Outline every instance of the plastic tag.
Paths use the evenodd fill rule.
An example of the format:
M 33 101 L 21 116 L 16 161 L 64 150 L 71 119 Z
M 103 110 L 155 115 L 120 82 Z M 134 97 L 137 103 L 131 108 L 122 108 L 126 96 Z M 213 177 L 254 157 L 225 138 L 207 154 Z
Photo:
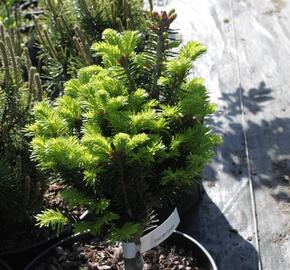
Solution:
M 180 218 L 176 207 L 175 209 L 167 219 L 159 226 L 149 233 L 141 237 L 141 243 L 140 252 L 142 253 L 147 251 L 153 248 L 158 245 L 169 237 L 174 231 L 177 227 L 180 222 Z

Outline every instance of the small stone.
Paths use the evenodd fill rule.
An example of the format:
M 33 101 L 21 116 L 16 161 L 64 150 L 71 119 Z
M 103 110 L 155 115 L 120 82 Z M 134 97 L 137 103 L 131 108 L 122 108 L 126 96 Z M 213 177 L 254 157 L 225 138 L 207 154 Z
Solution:
M 64 254 L 62 255 L 58 258 L 59 263 L 60 262 L 64 262 L 63 261 L 67 260 L 67 256 Z
M 76 255 L 72 253 L 68 253 L 67 258 L 67 259 L 73 261 L 71 260 L 75 260 L 76 256 Z
M 216 184 L 213 182 L 209 182 L 208 185 L 209 188 L 215 187 Z
M 183 248 L 179 248 L 178 251 L 179 255 L 183 256 L 185 254 L 185 250 Z
M 247 239 L 248 241 L 252 241 L 253 237 L 252 236 L 248 236 Z
M 41 265 L 37 266 L 37 270 L 46 270 L 47 268 L 45 264 L 43 262 Z
M 107 270 L 111 269 L 111 266 L 105 265 L 101 266 L 99 266 L 98 269 L 101 270 Z
M 229 18 L 224 18 L 223 22 L 226 24 L 228 24 L 230 22 Z
M 72 249 L 74 250 L 78 250 L 79 248 L 79 244 L 80 243 L 76 242 L 72 245 Z
M 257 175 L 257 172 L 254 170 L 252 170 L 251 174 L 252 172 L 252 175 Z
M 59 270 L 53 265 L 49 265 L 48 270 Z
M 145 263 L 144 266 L 144 270 L 150 270 L 152 265 L 152 264 L 149 263 Z
M 158 263 L 159 260 L 157 254 L 155 254 L 152 259 L 152 263 L 154 264 Z
M 59 246 L 55 248 L 55 255 L 58 257 L 60 257 L 62 254 L 63 256 L 64 250 L 61 246 Z
M 62 266 L 64 270 L 70 270 L 74 269 L 75 266 L 76 268 L 76 263 L 68 260 L 67 260 L 63 262 L 62 262 L 61 266 Z
M 56 257 L 53 257 L 52 260 L 52 264 L 57 265 L 58 265 L 58 261 Z
M 122 247 L 117 247 L 113 249 L 114 258 L 117 259 L 117 260 L 122 258 L 123 254 L 123 252 Z
M 85 260 L 85 254 L 84 253 L 80 253 L 76 256 L 76 260 L 83 261 Z
M 233 233 L 238 234 L 238 231 L 237 230 L 232 228 L 233 229 L 229 229 L 229 231 Z

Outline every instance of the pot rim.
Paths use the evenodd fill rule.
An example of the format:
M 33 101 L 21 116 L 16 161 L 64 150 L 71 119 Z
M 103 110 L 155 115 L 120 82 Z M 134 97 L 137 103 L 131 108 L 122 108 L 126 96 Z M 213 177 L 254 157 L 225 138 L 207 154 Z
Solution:
M 195 239 L 187 234 L 179 231 L 177 230 L 175 230 L 174 233 L 175 233 L 182 236 L 187 239 L 191 241 L 203 251 L 203 252 L 209 260 L 211 264 L 212 270 L 218 270 L 217 266 L 212 256 L 211 255 L 203 245 Z

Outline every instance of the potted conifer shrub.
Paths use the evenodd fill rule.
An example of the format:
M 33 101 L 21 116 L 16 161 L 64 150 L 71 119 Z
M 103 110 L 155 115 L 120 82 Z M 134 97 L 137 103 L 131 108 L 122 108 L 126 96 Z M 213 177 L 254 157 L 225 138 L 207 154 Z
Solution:
M 100 234 L 113 242 L 123 241 L 125 249 L 129 246 L 135 250 L 134 257 L 124 257 L 125 269 L 142 269 L 143 265 L 140 253 L 140 237 L 150 224 L 150 213 L 156 209 L 168 204 L 176 194 L 196 181 L 202 169 L 212 156 L 214 147 L 220 143 L 220 138 L 216 135 L 204 124 L 203 119 L 214 111 L 202 79 L 189 77 L 192 63 L 207 50 L 199 42 L 190 42 L 181 47 L 179 55 L 173 55 L 172 49 L 180 44 L 172 39 L 172 32 L 169 27 L 176 17 L 174 10 L 167 13 L 153 13 L 148 41 L 144 45 L 145 49 L 141 52 L 137 50 L 140 40 L 140 34 L 136 31 L 125 31 L 120 33 L 109 28 L 103 32 L 103 41 L 93 44 L 92 51 L 102 57 L 102 66 L 94 65 L 79 69 L 78 78 L 66 82 L 64 94 L 53 103 L 46 101 L 38 103 L 34 109 L 35 122 L 27 127 L 27 132 L 32 138 L 32 157 L 42 170 L 57 174 L 66 182 L 67 187 L 62 193 L 63 198 L 72 206 L 77 205 L 89 212 L 89 218 L 81 221 L 72 220 L 69 216 L 56 209 L 48 209 L 37 216 L 38 226 L 51 226 L 60 231 L 65 224 L 72 222 L 76 232 L 89 232 L 94 235 Z

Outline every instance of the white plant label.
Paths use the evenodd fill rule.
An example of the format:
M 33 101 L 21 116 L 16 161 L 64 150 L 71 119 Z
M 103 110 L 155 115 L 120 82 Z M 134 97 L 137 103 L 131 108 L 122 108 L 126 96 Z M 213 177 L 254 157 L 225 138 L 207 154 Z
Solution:
M 141 237 L 141 243 L 140 252 L 142 253 L 147 251 L 153 248 L 158 245 L 165 240 L 172 234 L 179 224 L 180 223 L 180 219 L 177 208 L 175 208 L 175 209 L 167 219 L 159 226 L 149 233 Z

